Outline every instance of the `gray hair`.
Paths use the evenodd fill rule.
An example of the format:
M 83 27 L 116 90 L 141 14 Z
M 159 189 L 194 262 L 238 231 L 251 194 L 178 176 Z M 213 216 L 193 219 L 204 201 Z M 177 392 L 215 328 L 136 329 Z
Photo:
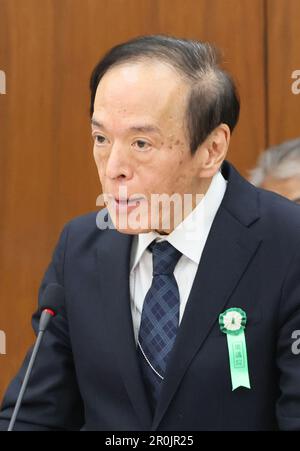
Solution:
M 300 138 L 298 138 L 293 140 L 287 141 L 279 145 L 267 149 L 259 158 L 257 166 L 252 170 L 250 172 L 250 182 L 256 186 L 260 187 L 267 176 L 271 176 L 277 179 L 285 179 L 298 176 L 300 178 Z

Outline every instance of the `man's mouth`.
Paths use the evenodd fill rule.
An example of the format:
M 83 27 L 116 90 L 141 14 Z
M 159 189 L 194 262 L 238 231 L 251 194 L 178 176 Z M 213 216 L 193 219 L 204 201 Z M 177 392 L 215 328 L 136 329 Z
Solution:
M 122 206 L 138 206 L 141 201 L 145 199 L 143 197 L 139 197 L 137 198 L 128 198 L 124 199 L 120 198 L 114 198 L 115 201 L 117 205 Z

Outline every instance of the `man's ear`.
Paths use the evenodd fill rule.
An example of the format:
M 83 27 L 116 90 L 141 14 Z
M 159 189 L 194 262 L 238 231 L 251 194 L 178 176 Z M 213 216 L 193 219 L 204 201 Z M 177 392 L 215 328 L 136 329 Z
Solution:
M 217 173 L 226 157 L 227 151 L 229 146 L 230 138 L 231 134 L 228 125 L 222 123 L 212 131 L 210 135 L 206 139 L 200 146 L 199 151 L 201 150 L 202 155 L 201 162 L 201 172 L 200 176 L 204 178 L 208 178 L 212 177 Z

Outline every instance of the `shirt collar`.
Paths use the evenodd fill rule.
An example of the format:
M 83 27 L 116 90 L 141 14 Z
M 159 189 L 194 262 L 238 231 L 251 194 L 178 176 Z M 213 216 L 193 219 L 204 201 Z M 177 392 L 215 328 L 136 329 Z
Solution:
M 166 240 L 185 256 L 197 264 L 199 264 L 202 252 L 208 235 L 215 216 L 223 199 L 227 186 L 227 182 L 219 170 L 213 178 L 209 187 L 205 195 L 191 213 L 168 235 L 162 235 L 153 231 L 146 233 L 141 233 L 134 237 L 132 258 L 131 263 L 131 272 L 133 272 L 150 243 L 155 240 Z

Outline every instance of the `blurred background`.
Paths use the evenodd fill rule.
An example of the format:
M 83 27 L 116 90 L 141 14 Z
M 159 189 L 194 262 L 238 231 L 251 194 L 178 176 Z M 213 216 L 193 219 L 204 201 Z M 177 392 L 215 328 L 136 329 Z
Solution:
M 237 83 L 241 98 L 241 118 L 232 140 L 228 158 L 245 177 L 262 151 L 268 147 L 299 136 L 300 96 L 292 93 L 292 73 L 300 68 L 300 0 L 0 0 L 0 69 L 6 73 L 6 95 L 0 95 L 0 204 L 1 210 L 0 233 L 0 330 L 5 331 L 7 340 L 6 355 L 0 355 L 0 399 L 9 380 L 16 372 L 33 337 L 30 324 L 31 315 L 36 307 L 38 288 L 63 224 L 75 216 L 96 210 L 96 198 L 101 191 L 93 161 L 89 116 L 89 79 L 91 71 L 104 52 L 117 43 L 142 34 L 164 33 L 182 37 L 211 41 L 223 51 L 225 68 L 232 73 Z

